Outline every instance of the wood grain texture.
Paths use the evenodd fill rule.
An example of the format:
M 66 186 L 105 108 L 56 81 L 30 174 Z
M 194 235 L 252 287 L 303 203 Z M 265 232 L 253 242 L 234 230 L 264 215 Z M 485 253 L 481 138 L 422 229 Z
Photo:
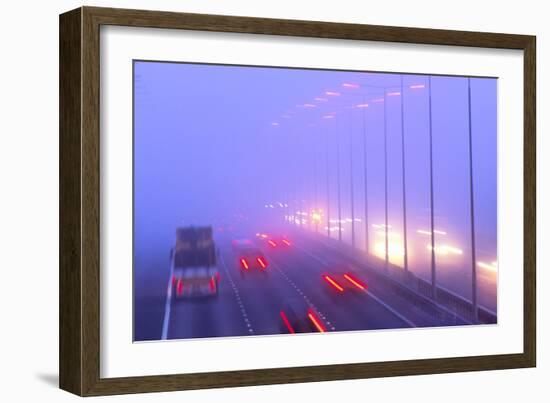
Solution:
M 80 95 L 81 72 L 81 47 L 80 32 L 81 10 L 78 9 L 60 16 L 59 59 L 60 64 L 59 79 L 60 107 L 59 114 L 60 135 L 59 140 L 59 179 L 60 183 L 59 226 L 60 230 L 59 241 L 59 324 L 60 328 L 59 353 L 59 380 L 61 388 L 77 394 L 81 394 L 80 382 L 82 374 L 82 349 L 81 336 L 82 332 L 81 287 L 82 272 L 80 263 L 81 255 L 81 207 L 80 203 L 81 195 L 80 159 L 81 155 L 81 113 L 82 107 Z
M 524 355 L 530 366 L 536 366 L 536 41 L 535 37 L 530 37 L 524 48 L 524 178 L 524 302 Z
M 536 258 L 536 139 L 535 115 L 536 111 L 536 61 L 535 36 L 470 32 L 288 20 L 85 7 L 60 15 L 60 388 L 84 396 L 268 384 L 305 382 L 421 374 L 531 367 L 536 363 L 535 276 Z M 524 349 L 524 353 L 487 356 L 302 367 L 122 378 L 100 378 L 100 270 L 99 266 L 100 246 L 99 219 L 100 196 L 99 73 L 99 31 L 101 25 L 112 25 L 312 37 L 510 49 L 524 50 Z

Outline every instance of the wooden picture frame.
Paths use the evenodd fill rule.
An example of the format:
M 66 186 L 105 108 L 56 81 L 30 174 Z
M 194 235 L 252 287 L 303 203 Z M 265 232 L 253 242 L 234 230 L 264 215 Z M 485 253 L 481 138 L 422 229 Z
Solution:
M 60 15 L 60 295 L 60 351 L 60 388 L 81 396 L 101 395 L 319 381 L 531 367 L 536 365 L 536 284 L 535 280 L 536 252 L 536 42 L 534 36 L 320 22 L 287 20 L 87 7 L 82 7 Z M 116 378 L 100 378 L 100 324 L 99 289 L 100 206 L 99 137 L 100 86 L 99 37 L 101 25 L 111 25 L 225 32 L 408 43 L 522 50 L 524 63 L 524 151 L 524 256 L 523 279 L 524 304 L 523 353 L 498 355 L 283 368 Z

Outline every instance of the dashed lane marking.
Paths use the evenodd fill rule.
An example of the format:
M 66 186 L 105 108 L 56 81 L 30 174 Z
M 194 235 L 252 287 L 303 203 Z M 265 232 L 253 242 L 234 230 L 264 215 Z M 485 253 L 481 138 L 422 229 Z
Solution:
M 246 327 L 248 330 L 249 334 L 254 334 L 253 328 L 248 318 L 248 315 L 240 297 L 240 294 L 231 276 L 224 259 L 222 254 L 220 254 L 220 260 L 227 276 L 230 282 L 238 304 Z
M 369 290 L 364 290 L 363 292 L 368 295 L 381 305 L 387 310 L 411 327 L 418 327 L 415 323 L 405 317 L 392 307 L 383 301 Z M 329 268 L 329 264 L 323 259 L 317 256 L 305 249 L 301 247 L 296 245 L 296 248 L 300 249 L 300 250 L 316 260 L 324 266 Z
M 312 308 L 316 311 L 323 320 L 330 326 L 331 330 L 335 331 L 336 329 L 334 325 L 333 325 L 328 321 L 327 320 L 325 315 L 314 305 L 313 305 L 309 299 L 303 292 L 295 283 L 291 281 L 284 271 L 271 259 L 272 264 L 279 272 L 296 290 Z
M 165 304 L 165 308 L 162 329 L 161 336 L 161 340 L 166 340 L 168 335 L 170 316 L 171 308 L 172 288 L 173 266 L 173 257 L 170 264 L 170 275 L 168 280 L 167 291 L 167 295 Z

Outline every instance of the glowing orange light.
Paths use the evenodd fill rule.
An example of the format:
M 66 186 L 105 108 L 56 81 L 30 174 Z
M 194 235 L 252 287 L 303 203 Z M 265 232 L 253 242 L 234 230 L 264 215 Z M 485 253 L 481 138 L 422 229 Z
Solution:
M 350 275 L 348 274 L 344 274 L 344 278 L 345 278 L 359 289 L 364 290 L 365 288 L 365 286 L 361 284 L 358 280 L 354 278 Z
M 323 333 L 326 331 L 324 327 L 322 326 L 320 322 L 311 311 L 308 314 L 309 319 L 310 319 L 319 332 Z
M 311 221 L 316 224 L 317 224 L 321 223 L 322 219 L 322 210 L 312 210 L 311 215 Z
M 258 262 L 262 268 L 263 269 L 265 269 L 267 267 L 265 263 L 261 257 L 258 257 L 257 260 Z
M 242 265 L 244 269 L 248 270 L 249 267 L 247 262 L 246 259 L 242 258 L 240 260 Z
M 491 264 L 480 261 L 478 261 L 477 264 L 480 267 L 489 271 L 496 272 L 497 272 L 498 268 L 497 262 L 492 262 Z
M 329 276 L 328 275 L 324 275 L 325 280 L 329 283 L 340 292 L 343 292 L 344 290 L 336 281 Z

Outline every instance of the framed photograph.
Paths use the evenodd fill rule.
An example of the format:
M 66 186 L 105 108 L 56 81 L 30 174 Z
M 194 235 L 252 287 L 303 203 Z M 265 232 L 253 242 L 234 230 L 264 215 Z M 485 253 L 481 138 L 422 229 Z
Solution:
M 82 396 L 532 367 L 536 364 L 535 283 L 536 228 L 535 211 L 535 36 L 83 7 L 60 15 L 60 388 Z

